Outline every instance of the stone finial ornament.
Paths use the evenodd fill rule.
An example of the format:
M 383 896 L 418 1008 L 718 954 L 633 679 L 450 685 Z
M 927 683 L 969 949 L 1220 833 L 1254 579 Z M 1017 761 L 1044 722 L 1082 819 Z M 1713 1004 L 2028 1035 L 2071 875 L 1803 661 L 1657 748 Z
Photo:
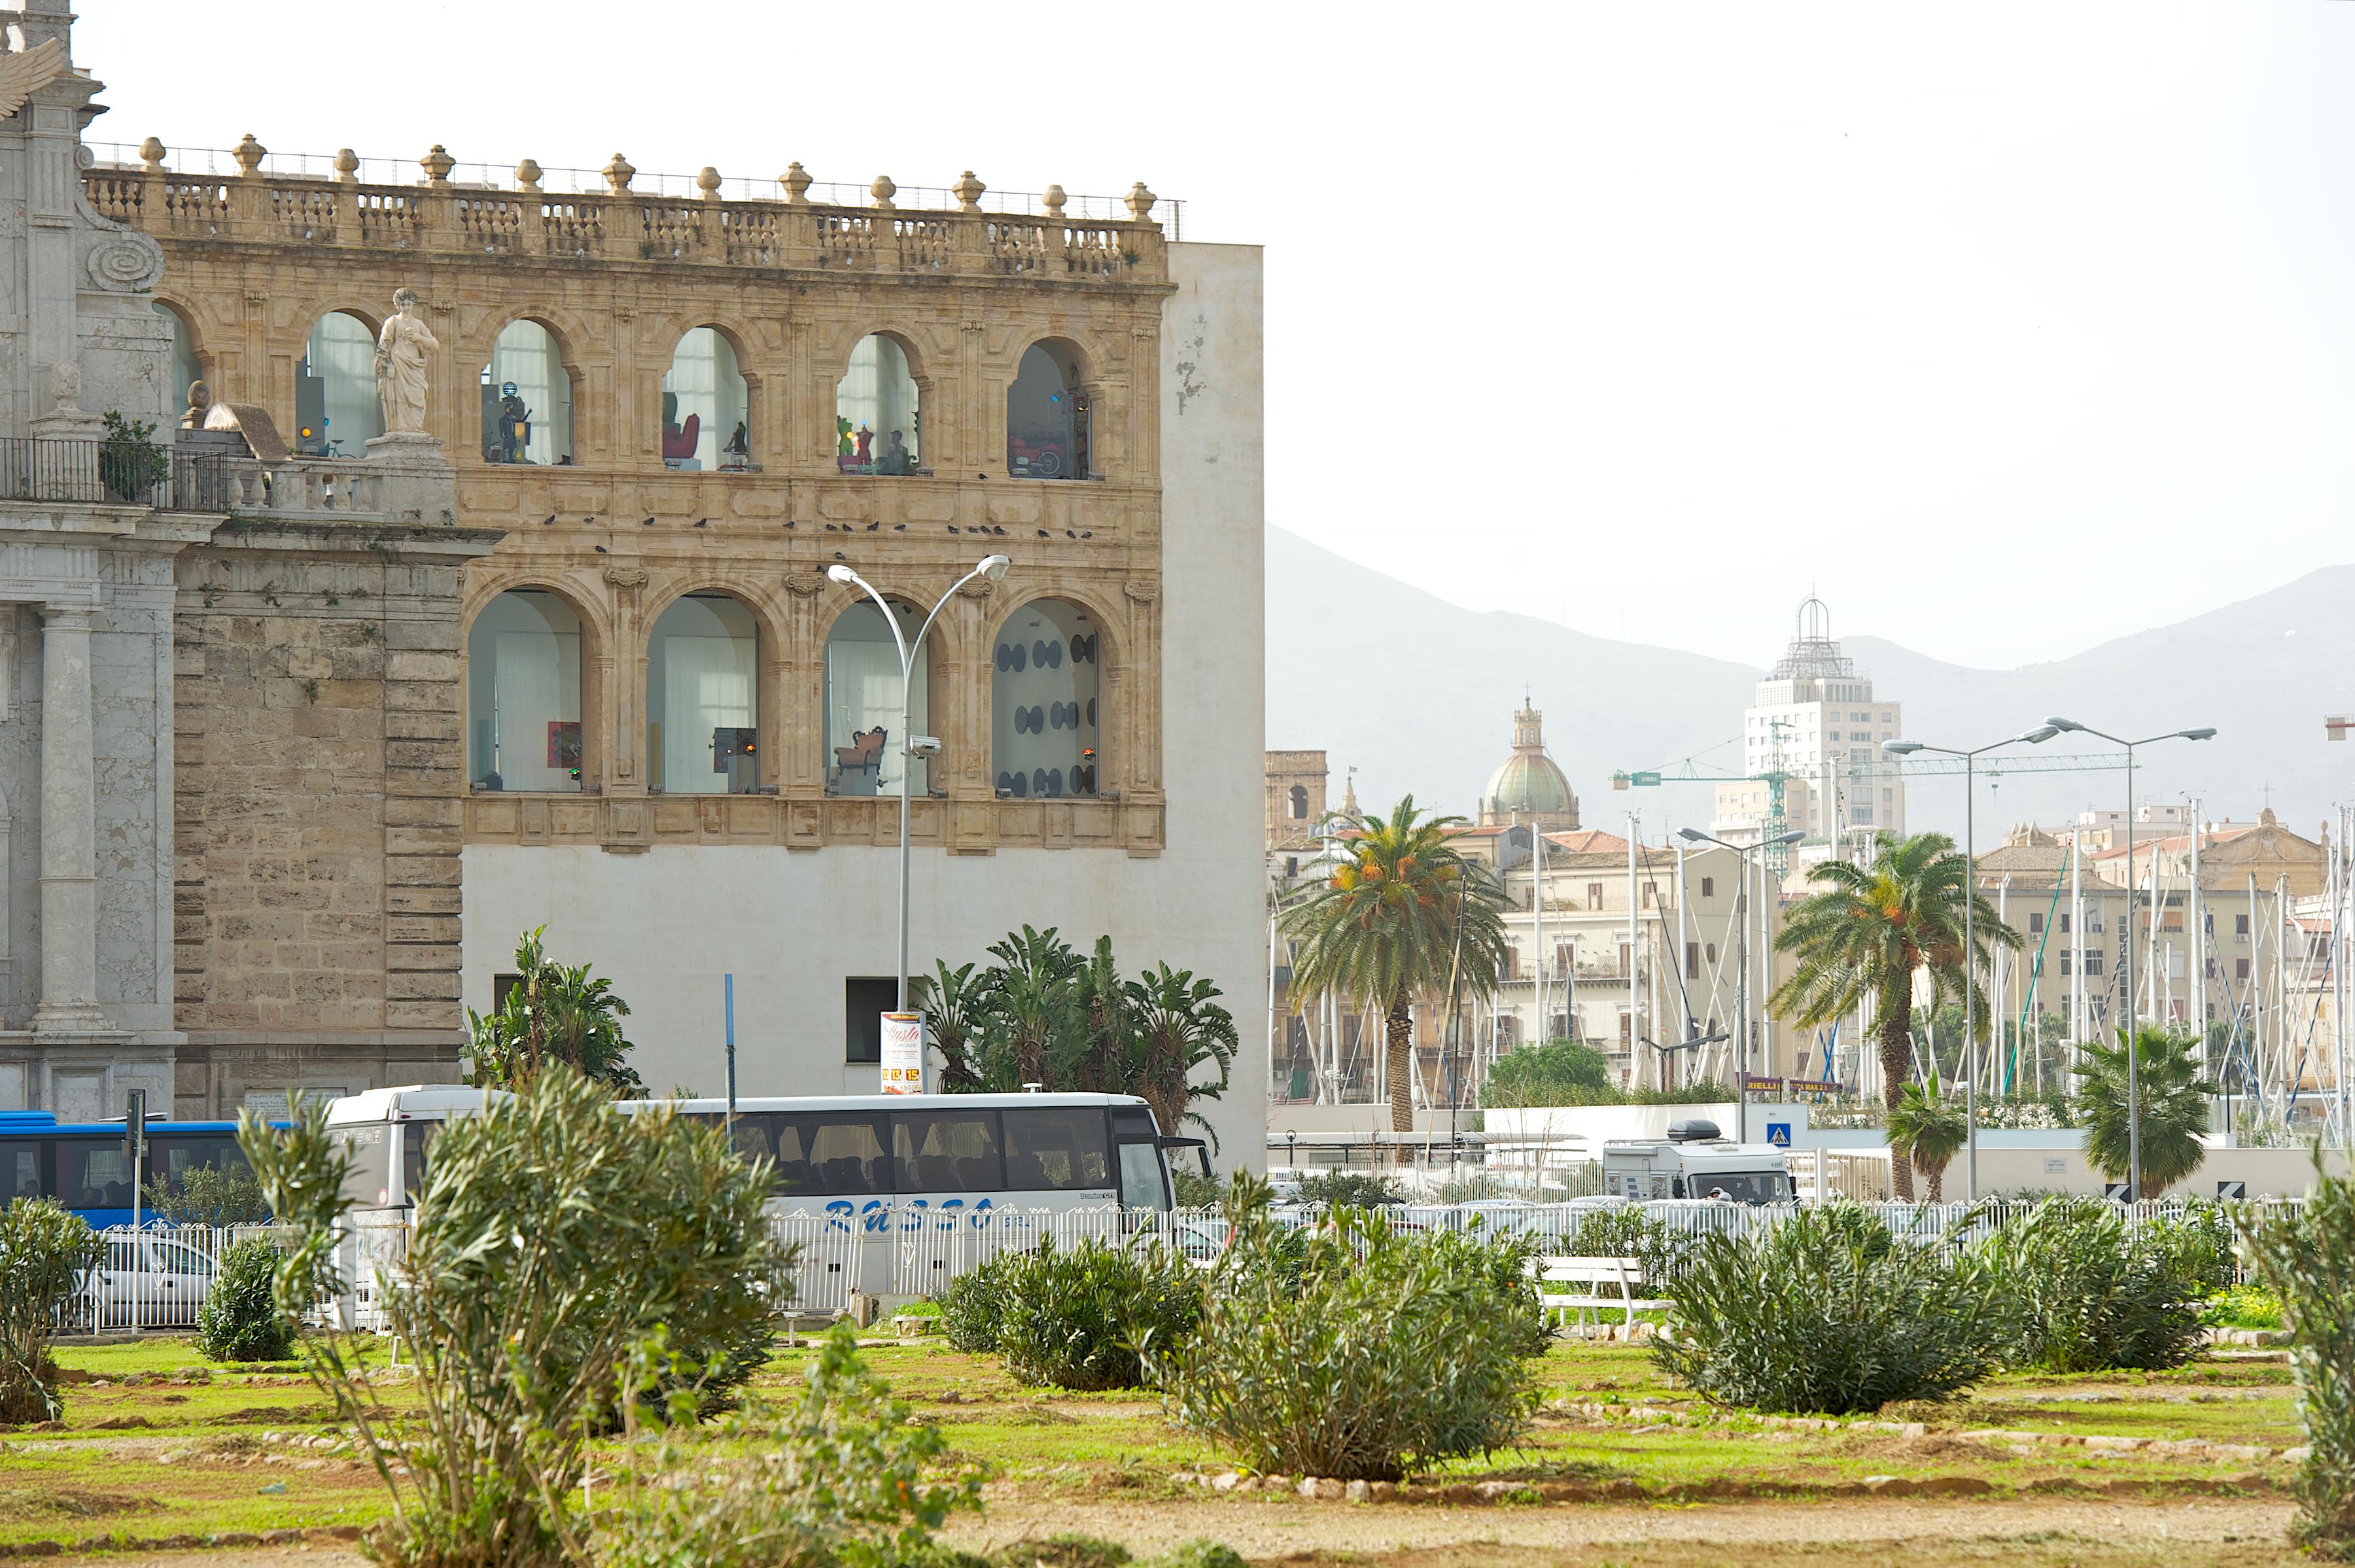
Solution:
M 895 210 L 892 197 L 896 194 L 897 187 L 888 175 L 879 175 L 872 183 L 869 188 L 874 200 L 874 206 L 880 210 Z
M 1061 220 L 1068 197 L 1060 184 L 1050 184 L 1043 194 L 1042 203 L 1050 219 Z
M 346 185 L 358 184 L 359 159 L 353 149 L 346 147 L 338 149 L 332 160 L 338 182 Z
M 788 205 L 807 205 L 805 193 L 813 182 L 812 178 L 797 160 L 790 164 L 786 172 L 779 177 L 779 182 L 787 191 Z
M 518 189 L 523 192 L 536 194 L 539 192 L 543 171 L 534 159 L 525 158 L 516 166 L 515 175 Z
M 262 160 L 267 155 L 267 150 L 250 132 L 245 133 L 236 147 L 232 149 L 231 155 L 239 165 L 241 175 L 247 178 L 255 176 Z
M 168 150 L 159 138 L 150 135 L 141 144 L 138 153 L 143 161 L 143 169 L 146 174 L 158 174 L 167 172 L 163 161 Z
M 628 194 L 631 181 L 637 170 L 617 151 L 609 163 L 600 171 L 606 179 L 613 195 L 619 197 Z
M 721 176 L 713 165 L 704 165 L 696 176 L 696 183 L 705 201 L 718 201 L 721 199 L 720 187 L 722 183 Z
M 1136 221 L 1144 221 L 1147 219 L 1158 197 L 1141 181 L 1135 184 L 1126 198 L 1126 204 Z
M 971 169 L 964 171 L 960 178 L 950 189 L 958 199 L 960 211 L 974 213 L 980 212 L 979 199 L 986 188 Z
M 446 186 L 450 183 L 449 176 L 456 163 L 442 144 L 434 144 L 419 162 L 427 174 L 431 184 L 436 186 Z

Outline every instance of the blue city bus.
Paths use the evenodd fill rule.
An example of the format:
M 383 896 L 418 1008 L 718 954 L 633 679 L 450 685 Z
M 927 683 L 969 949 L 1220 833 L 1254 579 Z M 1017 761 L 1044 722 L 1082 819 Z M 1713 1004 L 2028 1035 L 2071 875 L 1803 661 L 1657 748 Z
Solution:
M 129 1225 L 133 1222 L 133 1158 L 123 1149 L 124 1127 L 121 1121 L 61 1125 L 47 1112 L 0 1112 L 0 1204 L 22 1197 L 56 1199 L 95 1228 Z M 152 1121 L 147 1124 L 147 1155 L 136 1176 L 142 1187 L 150 1191 L 160 1178 L 177 1184 L 188 1170 L 200 1166 L 222 1167 L 249 1165 L 236 1141 L 237 1123 Z M 143 1221 L 149 1217 L 144 1197 L 139 1204 Z

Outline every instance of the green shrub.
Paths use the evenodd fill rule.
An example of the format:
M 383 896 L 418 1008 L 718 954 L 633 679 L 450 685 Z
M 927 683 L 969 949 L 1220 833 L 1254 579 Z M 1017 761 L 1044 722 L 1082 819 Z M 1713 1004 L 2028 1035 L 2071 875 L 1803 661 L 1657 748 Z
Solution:
M 289 1355 L 296 1337 L 296 1325 L 281 1310 L 273 1295 L 273 1278 L 280 1258 L 278 1249 L 267 1240 L 254 1239 L 232 1244 L 218 1259 L 214 1278 L 199 1312 L 196 1347 L 201 1355 L 221 1361 L 276 1361 Z
M 2202 1315 L 2202 1321 L 2215 1327 L 2246 1329 L 2280 1329 L 2284 1322 L 2284 1302 L 2272 1291 L 2262 1286 L 2238 1285 L 2226 1289 L 2211 1298 Z
M 1404 1205 L 1408 1196 L 1394 1179 L 1368 1174 L 1337 1170 L 1305 1177 L 1298 1184 L 1297 1198 L 1302 1203 L 1321 1204 L 1330 1208 L 1371 1208 Z
M 1464 1232 L 1438 1232 L 1426 1243 L 1440 1255 L 1440 1265 L 1448 1272 L 1477 1280 L 1504 1308 L 1497 1328 L 1512 1340 L 1517 1354 L 1533 1358 L 1545 1354 L 1551 1336 L 1538 1302 L 1539 1290 L 1526 1265 L 1546 1249 L 1539 1237 L 1488 1238 L 1477 1230 Z
M 1522 1355 L 1529 1342 L 1523 1314 L 1534 1311 L 1525 1288 L 1499 1289 L 1497 1270 L 1461 1243 L 1399 1234 L 1368 1211 L 1343 1209 L 1298 1240 L 1302 1261 L 1296 1276 L 1276 1260 L 1288 1243 L 1267 1213 L 1265 1184 L 1237 1177 L 1233 1243 L 1218 1262 L 1198 1332 L 1178 1344 L 1145 1343 L 1145 1359 L 1178 1422 L 1220 1443 L 1260 1470 L 1344 1478 L 1397 1479 L 1420 1464 L 1505 1447 L 1521 1437 L 1536 1407 L 1539 1390 Z
M 1985 1237 L 1977 1249 L 2009 1313 L 2006 1360 L 2015 1367 L 2065 1374 L 2117 1368 L 2160 1370 L 2183 1365 L 2201 1348 L 2208 1249 L 2197 1232 L 2158 1224 L 2132 1227 L 2118 1206 L 2088 1198 L 2048 1200 Z
M 1003 1276 L 1004 1305 L 998 1343 L 1008 1372 L 1019 1382 L 1088 1392 L 1144 1386 L 1146 1380 L 1135 1349 L 1137 1342 L 1175 1343 L 1191 1334 L 1201 1314 L 1201 1285 L 1194 1270 L 1178 1254 L 1156 1246 L 1132 1250 L 1090 1239 L 1069 1250 L 1057 1249 L 1049 1238 L 1029 1253 L 1016 1254 Z
M 722 1131 L 668 1115 L 623 1115 L 602 1086 L 570 1071 L 546 1071 L 519 1093 L 495 1098 L 480 1115 L 447 1123 L 436 1143 L 404 1259 L 378 1297 L 414 1370 L 399 1429 L 389 1430 L 357 1336 L 324 1331 L 304 1336 L 305 1360 L 398 1503 L 395 1523 L 375 1545 L 380 1561 L 400 1566 L 498 1563 L 505 1568 L 559 1568 L 587 1556 L 580 1502 L 591 1437 L 617 1417 L 634 1428 L 645 1413 L 620 1394 L 676 1378 L 668 1324 L 719 1332 L 712 1302 L 754 1303 L 764 1317 L 784 1297 L 791 1258 L 776 1247 L 760 1216 L 773 1176 L 768 1161 L 740 1159 Z M 277 1277 L 282 1306 L 301 1311 L 335 1289 L 334 1261 L 349 1157 L 327 1135 L 323 1109 L 289 1100 L 289 1128 L 276 1133 L 248 1113 L 239 1138 L 292 1243 Z M 693 1412 L 703 1392 L 690 1373 L 662 1404 L 674 1416 Z M 655 1371 L 634 1375 L 650 1334 L 666 1342 Z
M 1016 1262 L 1017 1254 L 1002 1252 L 953 1282 L 940 1296 L 942 1332 L 954 1349 L 974 1355 L 997 1355 L 1006 1300 L 1004 1279 Z
M 1171 1171 L 1175 1206 L 1181 1209 L 1206 1209 L 1217 1207 L 1225 1198 L 1225 1182 L 1215 1177 L 1205 1177 L 1197 1170 L 1172 1163 Z
M 2310 1449 L 2296 1487 L 2301 1509 L 2292 1530 L 2293 1540 L 2319 1557 L 2355 1562 L 2355 1182 L 2324 1174 L 2318 1147 L 2314 1188 L 2301 1211 L 2294 1216 L 2270 1213 L 2253 1205 L 2240 1211 L 2244 1250 L 2261 1282 L 2279 1296 L 2285 1326 L 2294 1333 L 2290 1359 Z
M 1196 1540 L 1182 1543 L 1148 1560 L 1146 1568 L 1248 1568 L 1247 1562 L 1235 1549 L 1219 1541 L 1208 1540 Z
M 993 1552 L 990 1561 L 1003 1568 L 1120 1568 L 1130 1562 L 1130 1553 L 1121 1543 L 1074 1531 L 1014 1542 Z
M 1852 1204 L 1798 1210 L 1773 1227 L 1739 1239 L 1717 1232 L 1698 1238 L 1678 1268 L 1674 1321 L 1653 1343 L 1657 1364 L 1715 1403 L 1777 1412 L 1843 1413 L 1871 1410 L 1893 1401 L 1943 1399 L 1994 1371 L 2004 1334 L 1996 1300 L 1977 1259 L 1946 1260 L 1930 1249 L 1895 1244 L 1877 1220 Z
M 854 1331 L 840 1324 L 823 1339 L 797 1403 L 773 1409 L 756 1394 L 719 1424 L 719 1450 L 747 1456 L 715 1460 L 713 1443 L 683 1440 L 668 1426 L 651 1443 L 637 1430 L 637 1417 L 672 1359 L 661 1335 L 641 1343 L 623 1373 L 619 1405 L 631 1413 L 631 1441 L 620 1448 L 622 1477 L 594 1525 L 595 1552 L 578 1554 L 603 1568 L 770 1568 L 782 1563 L 811 1568 L 969 1568 L 977 1561 L 933 1541 L 930 1534 L 955 1509 L 979 1507 L 978 1476 L 928 1480 L 946 1455 L 947 1442 L 933 1424 L 911 1422 L 910 1410 L 858 1360 Z
M 51 1200 L 19 1199 L 0 1209 L 0 1423 L 17 1424 L 60 1419 L 63 1408 L 57 1370 L 48 1350 L 57 1316 L 80 1289 L 97 1262 L 103 1243 L 84 1221 Z
M 1691 1233 L 1673 1230 L 1645 1212 L 1639 1206 L 1630 1204 L 1594 1211 L 1581 1218 L 1576 1226 L 1565 1235 L 1559 1248 L 1559 1255 L 1584 1257 L 1632 1257 L 1640 1261 L 1646 1278 L 1645 1292 L 1673 1278 L 1679 1260 L 1693 1240 Z M 1615 1296 L 1619 1287 L 1614 1282 L 1596 1293 Z

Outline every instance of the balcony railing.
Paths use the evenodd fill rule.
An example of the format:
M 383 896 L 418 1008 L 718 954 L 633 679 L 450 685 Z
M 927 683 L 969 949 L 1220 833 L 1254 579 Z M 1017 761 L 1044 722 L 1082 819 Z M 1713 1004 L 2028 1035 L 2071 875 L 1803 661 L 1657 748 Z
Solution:
M 134 497 L 119 487 L 98 440 L 0 437 L 0 500 L 44 505 L 142 506 L 176 512 L 372 516 L 378 514 L 381 477 L 366 460 L 299 457 L 273 464 L 212 453 L 173 453 L 165 477 Z

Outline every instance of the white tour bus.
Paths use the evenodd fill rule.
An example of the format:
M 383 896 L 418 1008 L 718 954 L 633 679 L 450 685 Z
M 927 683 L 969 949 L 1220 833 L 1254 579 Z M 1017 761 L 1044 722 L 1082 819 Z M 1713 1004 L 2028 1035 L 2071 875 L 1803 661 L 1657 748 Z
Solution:
M 1002 1208 L 1058 1211 L 1103 1207 L 1167 1211 L 1173 1205 L 1166 1150 L 1184 1147 L 1201 1159 L 1202 1139 L 1163 1136 L 1143 1099 L 1096 1093 L 740 1098 L 734 1112 L 733 1142 L 742 1153 L 773 1159 L 777 1172 L 772 1212 L 831 1218 L 850 1230 L 883 1231 L 890 1210 L 973 1215 Z M 336 1099 L 328 1109 L 329 1132 L 354 1157 L 347 1190 L 355 1213 L 410 1207 L 441 1123 L 480 1112 L 493 1092 L 449 1084 L 378 1089 Z M 725 1100 L 692 1099 L 622 1102 L 625 1115 L 667 1108 L 715 1125 L 730 1116 Z

